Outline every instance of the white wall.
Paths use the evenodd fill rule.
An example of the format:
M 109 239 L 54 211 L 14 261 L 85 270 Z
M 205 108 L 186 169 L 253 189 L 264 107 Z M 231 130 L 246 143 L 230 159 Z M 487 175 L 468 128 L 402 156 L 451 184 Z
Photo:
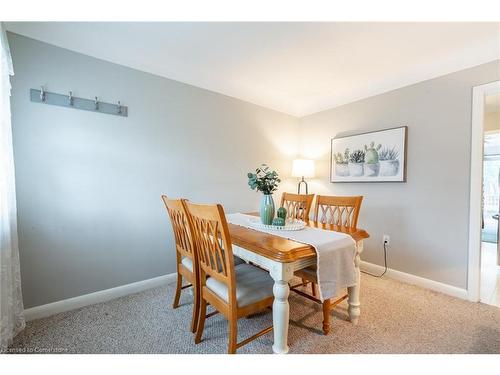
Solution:
M 383 265 L 382 234 L 391 235 L 391 245 L 388 251 L 389 267 L 401 271 L 466 289 L 467 275 L 468 211 L 469 194 L 472 87 L 500 79 L 500 60 L 420 83 L 302 118 L 300 127 L 301 155 L 317 159 L 318 178 L 310 183 L 310 192 L 340 195 L 365 195 L 358 226 L 368 230 L 371 236 L 366 242 L 363 260 Z M 329 182 L 330 155 L 330 138 L 393 127 L 408 125 L 408 159 L 406 183 L 341 183 L 333 184 Z
M 159 195 L 165 193 L 172 197 L 184 197 L 197 202 L 221 202 L 227 212 L 256 210 L 260 195 L 248 189 L 246 173 L 265 161 L 284 176 L 290 175 L 291 161 L 298 149 L 298 122 L 296 118 L 205 90 L 103 61 L 9 33 L 15 71 L 12 81 L 12 122 L 16 173 L 22 283 L 25 307 L 31 307 L 170 273 L 175 271 L 175 256 L 170 225 Z M 102 101 L 115 102 L 119 100 L 130 108 L 127 118 L 33 103 L 29 101 L 29 89 L 44 84 L 48 91 L 65 93 L 72 89 L 75 96 L 91 98 L 97 95 Z M 283 183 L 280 191 L 295 189 L 295 179 L 291 184 Z

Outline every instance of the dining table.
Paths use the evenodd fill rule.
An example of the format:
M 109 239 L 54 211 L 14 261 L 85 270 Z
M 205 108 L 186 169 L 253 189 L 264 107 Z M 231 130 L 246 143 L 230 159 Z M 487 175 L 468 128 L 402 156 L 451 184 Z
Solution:
M 229 232 L 233 247 L 233 254 L 246 261 L 250 262 L 268 271 L 274 282 L 273 290 L 274 300 L 272 309 L 274 341 L 272 348 L 274 353 L 283 354 L 289 352 L 288 340 L 289 318 L 289 304 L 288 299 L 290 291 L 289 283 L 292 279 L 295 271 L 309 266 L 316 265 L 317 257 L 315 248 L 311 245 L 300 243 L 284 237 L 234 224 L 228 223 Z M 348 309 L 349 319 L 353 324 L 357 324 L 360 314 L 360 255 L 363 250 L 363 240 L 370 236 L 364 229 L 346 227 L 309 220 L 305 222 L 307 226 L 324 230 L 344 233 L 352 237 L 356 245 L 356 252 L 353 260 L 356 271 L 356 284 L 348 288 Z M 258 216 L 256 212 L 248 213 L 248 215 Z

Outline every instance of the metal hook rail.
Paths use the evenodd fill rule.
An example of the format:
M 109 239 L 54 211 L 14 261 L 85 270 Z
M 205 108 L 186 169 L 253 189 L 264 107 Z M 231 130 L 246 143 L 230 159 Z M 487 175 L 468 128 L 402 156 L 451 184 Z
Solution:
M 40 90 L 34 89 L 30 89 L 30 98 L 32 102 L 59 106 L 107 114 L 115 115 L 124 117 L 128 117 L 128 107 L 121 105 L 120 101 L 116 104 L 107 103 L 99 101 L 97 96 L 93 99 L 86 99 L 73 96 L 72 90 L 67 95 L 49 92 L 44 90 L 43 85 Z

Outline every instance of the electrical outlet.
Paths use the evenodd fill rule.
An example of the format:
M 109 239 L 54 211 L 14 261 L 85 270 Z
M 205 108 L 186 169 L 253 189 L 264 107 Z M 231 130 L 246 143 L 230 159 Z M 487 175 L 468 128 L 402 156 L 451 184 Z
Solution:
M 390 236 L 385 234 L 383 236 L 383 243 L 387 245 L 385 246 L 390 246 Z

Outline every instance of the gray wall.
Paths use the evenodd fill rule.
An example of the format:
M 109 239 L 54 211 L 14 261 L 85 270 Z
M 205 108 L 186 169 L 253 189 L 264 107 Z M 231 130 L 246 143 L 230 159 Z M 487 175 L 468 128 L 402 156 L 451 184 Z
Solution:
M 286 115 L 205 90 L 103 61 L 10 33 L 8 35 L 14 62 L 15 74 L 12 80 L 12 118 L 16 174 L 22 282 L 25 306 L 27 308 L 174 272 L 175 258 L 170 224 L 160 199 L 162 192 L 174 197 L 183 196 L 194 201 L 223 203 L 227 212 L 254 210 L 258 205 L 259 195 L 249 190 L 245 173 L 266 161 L 284 175 L 289 175 L 292 159 L 298 148 L 298 120 Z M 129 107 L 129 117 L 125 118 L 38 104 L 29 102 L 29 90 L 42 84 L 50 91 L 64 93 L 71 89 L 75 96 L 91 98 L 97 95 L 104 101 L 115 102 L 119 100 Z M 292 182 L 285 182 L 281 188 L 290 190 Z
M 420 83 L 302 118 L 301 123 L 301 152 L 304 156 L 318 159 L 317 167 L 320 178 L 310 183 L 310 190 L 316 193 L 347 195 L 361 194 L 365 197 L 361 211 L 359 225 L 369 231 L 371 238 L 367 241 L 362 259 L 379 265 L 383 265 L 382 234 L 391 235 L 391 245 L 388 251 L 388 261 L 391 268 L 466 289 L 467 282 L 468 230 L 472 87 L 500 79 L 500 61 L 490 63 Z M 333 184 L 329 182 L 330 153 L 330 139 L 337 136 L 353 134 L 404 125 L 408 126 L 408 162 L 406 183 L 353 183 Z

